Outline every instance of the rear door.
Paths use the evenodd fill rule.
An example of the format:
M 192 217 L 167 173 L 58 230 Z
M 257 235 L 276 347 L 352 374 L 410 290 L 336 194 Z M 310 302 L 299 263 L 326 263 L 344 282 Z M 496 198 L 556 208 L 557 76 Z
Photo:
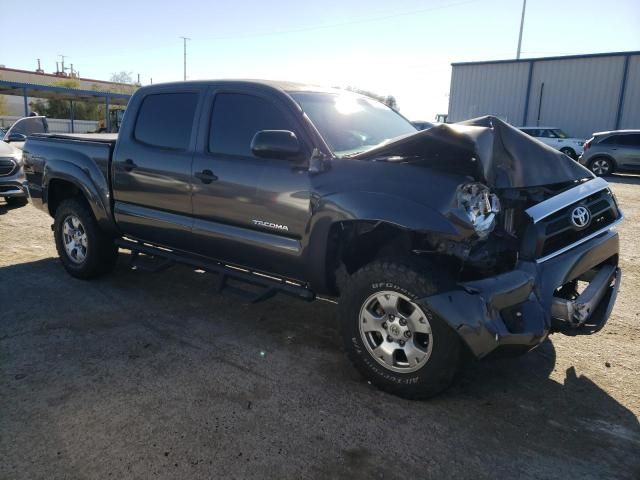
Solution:
M 616 150 L 615 155 L 619 165 L 624 168 L 633 169 L 640 169 L 640 134 L 633 133 L 627 133 L 629 134 L 618 135 L 618 140 L 615 146 Z
M 296 278 L 301 269 L 302 242 L 310 217 L 310 181 L 307 166 L 285 160 L 254 157 L 249 144 L 259 130 L 289 130 L 295 133 L 307 155 L 311 151 L 304 130 L 293 109 L 293 101 L 288 102 L 278 96 L 239 87 L 232 89 L 212 89 L 210 103 L 202 115 L 200 141 L 193 165 L 194 250 L 202 255 L 263 271 Z
M 130 112 L 136 112 L 136 118 L 121 131 L 112 162 L 112 179 L 115 217 L 123 234 L 142 240 L 176 249 L 188 249 L 191 239 L 191 192 L 192 186 L 191 166 L 196 135 L 195 126 L 204 89 L 186 85 L 183 89 L 172 87 L 153 90 L 141 98 L 136 98 L 136 104 L 130 106 Z

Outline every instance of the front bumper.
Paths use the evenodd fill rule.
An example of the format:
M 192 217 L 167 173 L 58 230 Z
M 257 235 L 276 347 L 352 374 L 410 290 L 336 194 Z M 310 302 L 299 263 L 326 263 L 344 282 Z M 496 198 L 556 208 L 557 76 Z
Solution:
M 559 332 L 570 335 L 597 333 L 605 324 L 615 303 L 621 276 L 618 266 L 619 236 L 612 228 L 592 239 L 543 262 L 520 261 L 513 271 L 477 281 L 461 283 L 453 290 L 421 299 L 417 302 L 444 320 L 459 334 L 476 357 L 483 357 L 500 346 L 513 345 L 533 348 L 545 340 L 550 333 Z M 567 300 L 561 289 L 579 280 L 591 283 L 578 298 L 571 297 Z
M 0 176 L 0 197 L 22 197 L 27 196 L 27 193 L 25 185 L 26 179 L 22 167 L 17 172 L 9 176 Z
M 0 177 L 0 197 L 27 197 L 27 191 L 24 185 L 24 181 L 22 181 L 15 179 L 10 180 L 6 179 Z

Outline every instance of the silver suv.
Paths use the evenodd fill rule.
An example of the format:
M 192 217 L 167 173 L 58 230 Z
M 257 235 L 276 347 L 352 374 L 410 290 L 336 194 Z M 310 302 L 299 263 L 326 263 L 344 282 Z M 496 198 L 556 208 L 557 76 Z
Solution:
M 607 175 L 616 171 L 635 171 L 640 172 L 640 130 L 620 130 L 616 131 L 596 132 L 584 145 L 584 151 L 579 160 L 580 163 L 588 168 L 595 174 L 599 176 Z

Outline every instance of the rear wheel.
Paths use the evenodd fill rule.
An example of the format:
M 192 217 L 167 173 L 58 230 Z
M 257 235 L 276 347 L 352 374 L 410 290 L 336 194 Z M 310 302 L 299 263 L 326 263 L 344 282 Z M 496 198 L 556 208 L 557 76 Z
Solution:
M 110 272 L 116 265 L 118 250 L 111 237 L 100 229 L 90 209 L 81 199 L 72 198 L 63 201 L 58 207 L 56 211 L 54 226 L 54 233 L 57 249 L 61 262 L 68 273 L 75 277 L 85 279 L 92 278 Z
M 351 276 L 341 296 L 338 314 L 347 353 L 358 370 L 378 388 L 406 398 L 418 399 L 430 397 L 444 390 L 450 383 L 458 367 L 461 349 L 459 337 L 444 321 L 415 301 L 437 292 L 437 286 L 432 275 L 417 268 L 409 262 L 380 262 L 370 264 Z
M 595 175 L 600 176 L 604 176 L 609 174 L 613 172 L 613 164 L 611 160 L 605 157 L 596 157 L 589 163 L 589 168 Z

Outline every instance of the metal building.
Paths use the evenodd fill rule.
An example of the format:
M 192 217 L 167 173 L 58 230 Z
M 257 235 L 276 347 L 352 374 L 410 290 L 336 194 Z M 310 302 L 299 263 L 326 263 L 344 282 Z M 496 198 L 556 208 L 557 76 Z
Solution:
M 596 131 L 631 128 L 640 129 L 640 51 L 496 61 L 453 63 L 449 104 L 448 121 L 455 122 L 488 114 L 495 115 L 516 126 L 552 126 L 561 128 L 573 136 L 587 138 Z

